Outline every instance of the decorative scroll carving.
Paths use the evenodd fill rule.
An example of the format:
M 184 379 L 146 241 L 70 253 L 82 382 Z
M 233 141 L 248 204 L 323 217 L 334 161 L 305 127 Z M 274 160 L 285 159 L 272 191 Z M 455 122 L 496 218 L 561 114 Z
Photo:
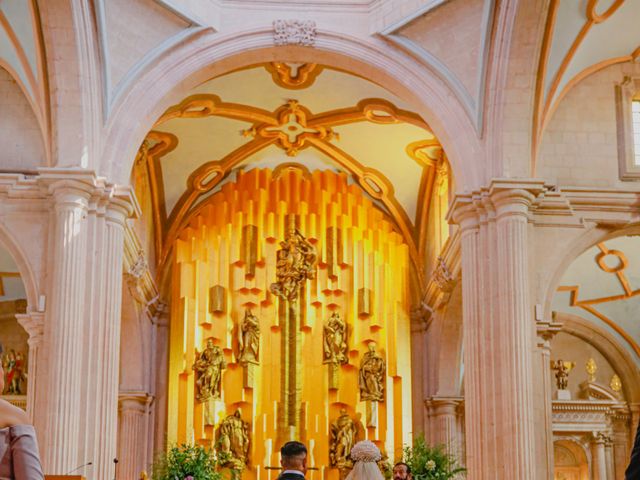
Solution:
M 213 344 L 213 339 L 209 338 L 207 341 L 206 348 L 199 355 L 196 349 L 196 360 L 193 366 L 193 369 L 197 376 L 196 385 L 197 389 L 196 400 L 200 402 L 204 402 L 210 399 L 219 399 L 221 396 L 221 386 L 222 372 L 227 366 L 222 349 Z
M 315 44 L 316 34 L 316 25 L 315 21 L 309 20 L 276 20 L 273 22 L 274 32 L 274 44 L 280 46 L 289 45 L 312 46 Z
M 568 377 L 569 373 L 575 366 L 575 362 L 568 362 L 560 359 L 554 362 L 551 362 L 551 368 L 556 372 L 555 375 L 557 388 L 560 390 L 566 390 L 568 386 Z
M 365 353 L 361 360 L 359 374 L 359 380 L 360 396 L 362 401 L 384 402 L 384 395 L 386 371 L 386 363 L 383 357 L 376 352 L 376 345 L 374 341 L 368 344 L 369 351 Z
M 277 252 L 276 275 L 276 283 L 271 284 L 270 291 L 275 295 L 285 300 L 292 301 L 297 301 L 302 286 L 305 280 L 315 278 L 315 265 L 317 257 L 317 252 L 315 247 L 296 229 L 294 225 L 290 225 L 286 236 L 286 240 L 280 243 L 281 249 Z
M 450 293 L 456 285 L 456 281 L 443 258 L 440 256 L 438 256 L 437 261 L 437 266 L 432 276 L 433 280 L 440 289 L 441 290 L 446 293 Z
M 348 363 L 347 328 L 346 324 L 338 312 L 333 312 L 329 320 L 324 326 L 324 337 L 323 364 L 342 365 Z
M 315 63 L 308 63 L 293 65 L 282 62 L 272 62 L 265 65 L 266 70 L 271 74 L 274 82 L 280 86 L 289 89 L 300 89 L 307 88 L 312 85 L 317 77 L 322 72 L 323 67 Z
M 357 441 L 358 437 L 358 425 L 354 420 L 350 418 L 345 409 L 340 409 L 340 415 L 330 426 L 330 466 L 342 470 L 351 469 L 353 464 L 350 458 L 350 453 L 352 448 Z
M 258 319 L 251 311 L 251 309 L 246 309 L 244 317 L 239 326 L 238 331 L 239 356 L 238 359 L 239 363 L 246 365 L 247 363 L 258 364 L 259 362 L 260 328 Z
M 230 467 L 235 470 L 243 470 L 249 463 L 249 450 L 250 446 L 249 429 L 249 424 L 242 419 L 239 409 L 234 414 L 226 417 L 219 426 L 217 434 L 218 450 L 224 457 L 228 458 L 224 466 Z

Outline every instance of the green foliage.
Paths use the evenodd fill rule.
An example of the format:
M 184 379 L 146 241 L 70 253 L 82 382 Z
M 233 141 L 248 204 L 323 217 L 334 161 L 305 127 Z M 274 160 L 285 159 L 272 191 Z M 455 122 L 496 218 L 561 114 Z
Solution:
M 221 461 L 212 449 L 207 449 L 198 445 L 182 444 L 170 448 L 169 451 L 158 456 L 152 468 L 152 480 L 184 480 L 191 476 L 193 480 L 223 480 L 222 474 L 217 469 Z
M 427 445 L 423 436 L 419 436 L 414 441 L 413 447 L 405 447 L 404 451 L 403 460 L 411 469 L 412 475 L 415 480 L 448 480 L 465 473 L 466 470 L 459 465 L 455 457 L 447 453 L 446 449 L 444 445 L 431 446 Z

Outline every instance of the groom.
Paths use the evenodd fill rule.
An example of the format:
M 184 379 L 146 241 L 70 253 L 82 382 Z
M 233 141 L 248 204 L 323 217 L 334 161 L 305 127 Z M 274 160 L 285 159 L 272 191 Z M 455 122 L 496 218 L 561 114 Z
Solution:
M 278 478 L 278 480 L 304 480 L 307 469 L 306 461 L 307 459 L 307 449 L 303 443 L 295 441 L 292 441 L 285 443 L 281 449 L 281 464 L 283 471 Z

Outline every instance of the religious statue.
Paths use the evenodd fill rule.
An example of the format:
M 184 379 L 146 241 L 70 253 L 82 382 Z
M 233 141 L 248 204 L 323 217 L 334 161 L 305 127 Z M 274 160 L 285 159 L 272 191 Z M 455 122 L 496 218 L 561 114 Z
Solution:
M 551 368 L 556 372 L 555 375 L 557 388 L 560 390 L 566 390 L 568 386 L 568 377 L 569 373 L 575 366 L 575 362 L 568 362 L 560 359 L 555 362 L 551 361 Z
M 270 291 L 275 295 L 285 300 L 292 301 L 297 301 L 304 280 L 315 278 L 315 265 L 317 257 L 317 253 L 316 249 L 294 226 L 290 226 L 287 232 L 285 241 L 280 242 L 281 248 L 277 253 L 276 272 L 276 282 L 270 285 Z
M 3 393 L 10 395 L 23 395 L 24 393 L 22 387 L 27 381 L 27 375 L 25 371 L 23 354 L 20 352 L 16 353 L 14 349 L 11 349 L 2 359 L 2 364 L 5 374 L 5 390 Z
M 239 355 L 238 359 L 239 363 L 246 365 L 248 363 L 258 364 L 259 356 L 260 330 L 259 322 L 257 317 L 253 315 L 250 309 L 246 309 L 244 317 L 238 328 L 238 333 Z
M 324 326 L 323 363 L 327 364 L 340 365 L 348 363 L 347 330 L 346 324 L 338 312 L 333 312 L 329 320 Z
M 351 468 L 353 464 L 350 458 L 351 449 L 357 441 L 358 433 L 358 425 L 347 413 L 344 408 L 340 410 L 340 415 L 330 426 L 330 466 L 342 470 Z
M 240 411 L 236 410 L 234 414 L 226 417 L 219 426 L 216 436 L 219 454 L 223 457 L 227 459 L 224 465 L 235 470 L 242 470 L 249 464 L 249 458 L 248 456 L 250 443 L 249 436 L 249 424 L 242 419 Z
M 196 372 L 197 378 L 196 383 L 197 389 L 196 400 L 200 402 L 204 402 L 211 398 L 218 399 L 221 397 L 221 389 L 222 371 L 227 367 L 223 352 L 221 348 L 213 344 L 213 339 L 209 338 L 206 344 L 206 348 L 199 355 L 196 349 L 196 360 L 192 368 Z
M 360 363 L 359 376 L 359 380 L 360 396 L 362 401 L 369 401 L 380 402 L 384 401 L 384 392 L 386 372 L 386 363 L 383 357 L 376 352 L 376 344 L 372 341 L 368 346 L 368 351 L 363 356 Z

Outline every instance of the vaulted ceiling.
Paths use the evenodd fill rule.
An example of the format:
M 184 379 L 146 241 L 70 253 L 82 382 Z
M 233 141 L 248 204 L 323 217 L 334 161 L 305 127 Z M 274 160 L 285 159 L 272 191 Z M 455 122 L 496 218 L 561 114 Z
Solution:
M 549 8 L 539 65 L 536 92 L 536 108 L 534 122 L 534 136 L 539 136 L 559 103 L 571 88 L 581 80 L 592 73 L 609 65 L 637 59 L 640 54 L 640 30 L 637 25 L 640 18 L 640 2 L 633 0 L 552 0 Z
M 559 289 L 554 298 L 553 305 L 554 310 L 573 314 L 587 319 L 616 337 L 636 359 L 640 361 L 640 322 L 638 322 L 638 311 L 640 311 L 640 259 L 637 253 L 640 249 L 640 236 L 623 236 L 600 243 L 580 255 L 571 265 L 561 280 Z
M 273 168 L 292 162 L 301 164 L 311 171 L 329 169 L 344 172 L 386 212 L 409 243 L 417 241 L 416 230 L 423 221 L 437 167 L 444 163 L 442 148 L 425 122 L 404 102 L 379 86 L 360 77 L 315 64 L 290 64 L 273 62 L 238 71 L 210 80 L 192 91 L 181 103 L 172 107 L 159 119 L 147 138 L 147 148 L 152 161 L 150 171 L 152 175 L 155 207 L 160 214 L 158 229 L 170 237 L 202 200 L 233 178 L 236 169 Z
M 0 0 L 0 67 L 5 69 L 17 82 L 33 110 L 43 134 L 46 135 L 48 130 L 48 97 L 47 86 L 48 82 L 38 8 L 35 0 Z

